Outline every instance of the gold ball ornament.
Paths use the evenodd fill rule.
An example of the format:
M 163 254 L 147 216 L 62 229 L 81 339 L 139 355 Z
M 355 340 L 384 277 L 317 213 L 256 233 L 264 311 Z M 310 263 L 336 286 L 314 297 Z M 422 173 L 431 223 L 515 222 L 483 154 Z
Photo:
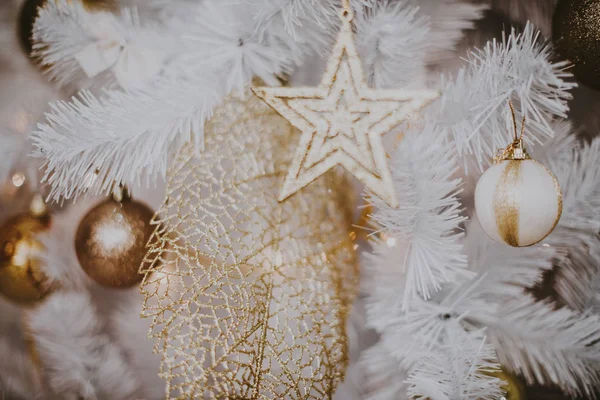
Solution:
M 554 13 L 552 27 L 552 36 L 555 47 L 561 56 L 572 62 L 574 66 L 570 69 L 579 80 L 586 85 L 596 89 L 600 89 L 600 0 L 559 0 Z
M 502 380 L 503 384 L 501 386 L 502 390 L 506 393 L 498 400 L 526 400 L 527 398 L 525 385 L 516 377 L 512 374 L 503 369 L 501 369 L 491 372 L 486 372 L 486 375 Z
M 40 213 L 33 211 L 15 216 L 4 223 L 0 230 L 0 293 L 10 300 L 24 305 L 33 304 L 43 299 L 50 291 L 50 285 L 41 268 L 41 263 L 38 259 L 38 255 L 44 248 L 36 237 L 49 229 L 51 220 L 43 208 Z
M 533 245 L 541 241 L 550 234 L 559 221 L 562 211 L 562 193 L 556 177 L 544 166 L 531 158 L 523 147 L 522 132 L 520 138 L 515 134 L 515 141 L 496 158 L 495 165 L 488 169 L 479 180 L 475 193 L 475 207 L 479 222 L 486 233 L 497 242 L 502 242 L 514 247 L 525 247 Z
M 154 230 L 151 223 L 154 212 L 146 205 L 133 200 L 128 196 L 121 198 L 114 196 L 94 207 L 83 219 L 76 232 L 75 246 L 78 259 L 83 269 L 94 281 L 103 286 L 113 288 L 128 288 L 140 283 L 144 276 L 138 273 L 146 252 L 146 246 Z

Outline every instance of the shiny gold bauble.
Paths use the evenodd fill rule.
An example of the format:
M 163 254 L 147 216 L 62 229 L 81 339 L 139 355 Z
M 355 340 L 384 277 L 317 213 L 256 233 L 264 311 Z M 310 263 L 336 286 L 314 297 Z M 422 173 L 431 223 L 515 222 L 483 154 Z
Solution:
M 574 65 L 570 70 L 583 84 L 600 90 L 600 0 L 560 0 L 555 10 L 552 28 L 553 41 L 557 50 L 561 56 L 571 61 Z
M 37 257 L 43 246 L 36 238 L 37 235 L 49 229 L 50 219 L 49 215 L 35 216 L 29 213 L 25 213 L 8 220 L 0 229 L 0 293 L 11 300 L 23 304 L 34 303 L 44 298 L 50 292 L 50 285 L 41 269 L 41 264 Z
M 113 288 L 126 288 L 134 286 L 142 280 L 143 276 L 138 273 L 141 264 L 146 254 L 146 245 L 154 230 L 150 223 L 154 213 L 149 207 L 130 198 L 125 198 L 120 201 L 111 198 L 94 207 L 82 220 L 77 230 L 75 242 L 77 256 L 82 267 L 87 274 L 100 285 Z
M 501 387 L 506 393 L 503 399 L 510 400 L 526 400 L 526 394 L 525 385 L 514 376 L 504 370 L 500 370 L 500 371 L 489 374 L 496 378 L 500 379 L 506 383 Z

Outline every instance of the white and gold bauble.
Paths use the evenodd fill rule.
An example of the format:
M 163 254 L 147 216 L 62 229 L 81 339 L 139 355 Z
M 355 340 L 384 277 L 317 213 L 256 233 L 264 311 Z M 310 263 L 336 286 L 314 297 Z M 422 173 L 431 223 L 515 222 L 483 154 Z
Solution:
M 480 223 L 485 232 L 493 239 L 498 242 L 502 242 L 514 247 L 525 247 L 533 245 L 541 241 L 549 235 L 556 226 L 562 213 L 562 194 L 558 181 L 551 171 L 541 164 L 530 157 L 523 145 L 522 133 L 520 138 L 515 135 L 515 141 L 504 150 L 495 160 L 495 165 L 486 171 L 478 182 L 475 193 L 475 208 Z

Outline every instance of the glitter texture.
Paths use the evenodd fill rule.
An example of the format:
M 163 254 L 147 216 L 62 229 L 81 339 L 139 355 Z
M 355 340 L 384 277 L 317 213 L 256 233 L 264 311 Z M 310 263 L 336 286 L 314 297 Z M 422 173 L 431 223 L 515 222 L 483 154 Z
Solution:
M 297 133 L 287 122 L 257 98 L 248 94 L 247 98 L 229 98 L 206 126 L 206 151 L 200 154 L 191 144 L 183 149 L 169 171 L 167 198 L 154 219 L 157 228 L 141 271 L 146 274 L 141 288 L 145 299 L 142 316 L 152 318 L 151 336 L 156 339 L 155 351 L 162 355 L 161 375 L 167 382 L 167 399 L 330 399 L 345 373 L 347 358 L 346 320 L 357 285 L 357 266 L 350 233 L 353 207 L 344 176 L 330 171 L 304 191 L 282 203 L 276 199 L 293 154 L 292 142 Z
M 593 88 L 600 89 L 600 0 L 560 0 L 557 5 L 553 19 L 553 41 L 560 55 L 573 63 L 572 73 L 583 83 Z

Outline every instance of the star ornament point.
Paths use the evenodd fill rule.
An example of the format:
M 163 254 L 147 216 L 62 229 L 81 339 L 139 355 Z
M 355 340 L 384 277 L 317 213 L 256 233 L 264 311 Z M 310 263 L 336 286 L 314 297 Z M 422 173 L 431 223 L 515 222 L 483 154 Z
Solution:
M 277 87 L 256 87 L 251 90 L 302 133 L 298 146 L 278 201 L 283 201 L 338 165 L 342 166 L 391 207 L 398 207 L 393 180 L 387 164 L 387 158 L 382 136 L 440 96 L 439 92 L 430 90 L 378 90 L 369 88 L 365 80 L 360 60 L 354 42 L 350 21 L 345 21 L 320 85 L 312 88 Z

